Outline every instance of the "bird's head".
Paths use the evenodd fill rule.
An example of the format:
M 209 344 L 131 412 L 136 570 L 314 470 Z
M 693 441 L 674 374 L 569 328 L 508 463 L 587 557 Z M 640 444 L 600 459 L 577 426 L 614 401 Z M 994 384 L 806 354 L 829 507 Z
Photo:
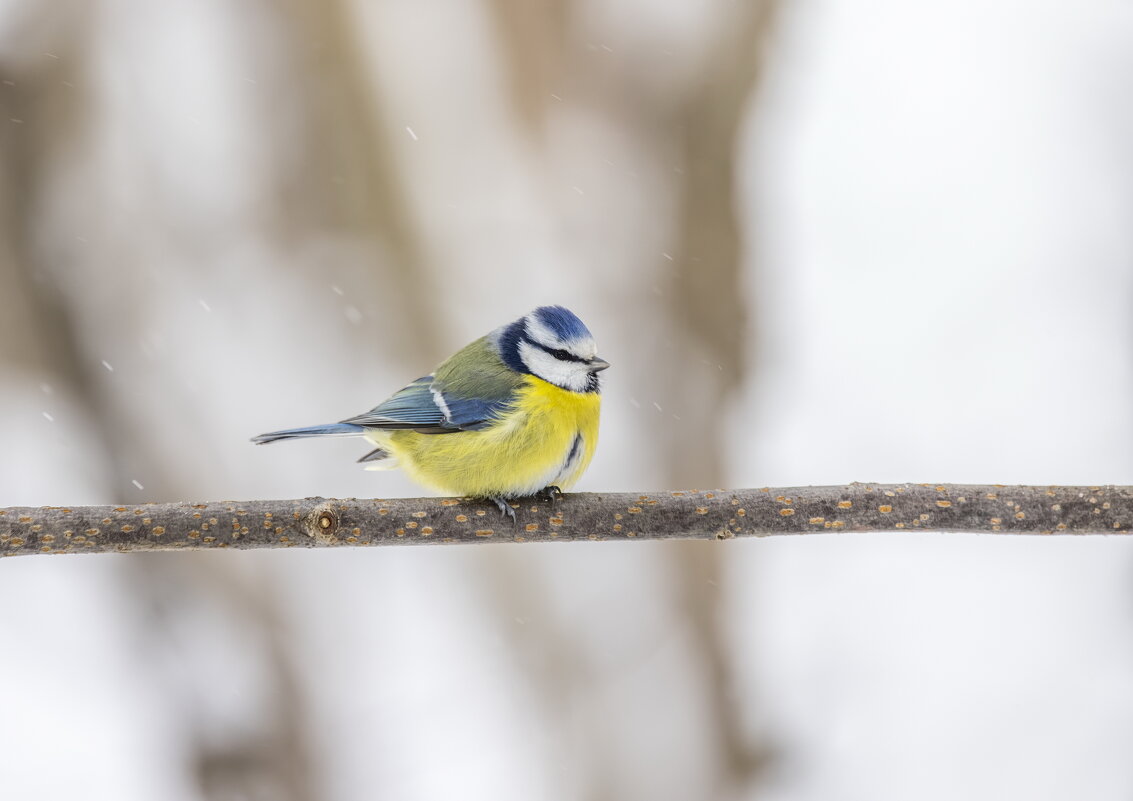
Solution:
M 569 310 L 561 306 L 542 306 L 516 321 L 494 331 L 491 338 L 505 364 L 517 371 L 533 375 L 561 388 L 576 392 L 598 392 L 600 388 L 598 373 L 610 365 L 599 357 L 593 337 L 583 322 Z

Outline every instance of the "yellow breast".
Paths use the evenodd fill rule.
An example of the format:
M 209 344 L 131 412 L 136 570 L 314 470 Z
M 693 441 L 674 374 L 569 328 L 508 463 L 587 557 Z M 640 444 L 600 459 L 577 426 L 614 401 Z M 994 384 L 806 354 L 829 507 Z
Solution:
M 443 493 L 484 497 L 520 497 L 533 494 L 551 484 L 566 490 L 575 483 L 588 466 L 597 444 L 600 398 L 597 393 L 577 393 L 562 389 L 536 377 L 528 376 L 516 402 L 498 422 L 483 430 L 441 434 L 422 434 L 410 431 L 375 432 L 369 437 L 378 445 L 391 451 L 407 474 L 416 481 Z

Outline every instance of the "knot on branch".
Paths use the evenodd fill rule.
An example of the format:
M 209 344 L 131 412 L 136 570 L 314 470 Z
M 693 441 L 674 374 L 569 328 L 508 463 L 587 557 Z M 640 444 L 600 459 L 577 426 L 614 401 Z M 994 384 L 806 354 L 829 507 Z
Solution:
M 340 525 L 340 517 L 334 508 L 328 503 L 315 508 L 309 515 L 307 529 L 308 535 L 324 544 L 331 544 L 337 542 L 336 534 Z

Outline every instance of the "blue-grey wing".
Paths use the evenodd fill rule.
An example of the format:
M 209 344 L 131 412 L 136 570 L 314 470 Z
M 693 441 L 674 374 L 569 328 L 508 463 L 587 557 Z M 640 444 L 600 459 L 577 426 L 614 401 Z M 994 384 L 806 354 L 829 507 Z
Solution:
M 421 433 L 436 434 L 481 429 L 489 426 L 509 404 L 510 398 L 471 398 L 444 391 L 432 374 L 416 380 L 368 412 L 348 419 L 341 422 L 367 427 L 391 430 L 411 430 Z
M 356 416 L 341 422 L 364 426 L 391 429 L 427 429 L 442 428 L 446 421 L 443 410 L 437 403 L 431 391 L 433 375 L 417 379 L 368 412 Z

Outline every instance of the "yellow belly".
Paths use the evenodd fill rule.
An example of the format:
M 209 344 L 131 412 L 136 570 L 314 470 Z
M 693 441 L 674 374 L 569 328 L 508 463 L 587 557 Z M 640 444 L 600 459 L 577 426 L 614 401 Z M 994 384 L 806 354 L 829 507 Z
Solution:
M 597 444 L 600 398 L 597 393 L 576 393 L 564 390 L 535 377 L 529 377 L 517 403 L 499 422 L 483 430 L 441 434 L 422 434 L 410 431 L 370 431 L 366 437 L 393 455 L 402 469 L 414 480 L 442 493 L 483 497 L 520 497 L 530 495 L 552 484 L 566 490 L 575 483 L 588 466 Z

